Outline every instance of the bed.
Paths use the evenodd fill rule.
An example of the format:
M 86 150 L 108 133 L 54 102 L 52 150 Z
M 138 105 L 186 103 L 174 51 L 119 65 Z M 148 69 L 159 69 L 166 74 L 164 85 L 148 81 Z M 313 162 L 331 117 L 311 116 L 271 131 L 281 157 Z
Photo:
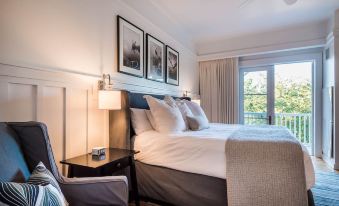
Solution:
M 121 111 L 112 111 L 110 117 L 110 122 L 119 119 L 119 123 L 111 124 L 112 130 L 116 131 L 110 135 L 110 139 L 111 147 L 125 147 L 141 151 L 136 157 L 136 166 L 139 192 L 142 198 L 149 199 L 164 205 L 190 205 L 194 206 L 205 205 L 227 205 L 227 199 L 226 192 L 227 188 L 225 180 L 224 148 L 225 139 L 240 125 L 234 125 L 212 124 L 209 129 L 197 132 L 186 132 L 179 134 L 168 136 L 152 130 L 136 136 L 131 125 L 130 114 L 130 108 L 148 109 L 147 103 L 143 97 L 145 94 L 124 91 L 122 97 L 123 107 Z M 313 166 L 306 149 L 303 149 L 306 175 L 306 183 L 308 191 L 308 198 L 309 205 L 314 205 L 313 196 L 310 189 L 314 183 L 314 175 Z M 120 139 L 113 136 L 117 134 L 127 137 L 125 139 Z M 151 95 L 163 100 L 163 95 Z

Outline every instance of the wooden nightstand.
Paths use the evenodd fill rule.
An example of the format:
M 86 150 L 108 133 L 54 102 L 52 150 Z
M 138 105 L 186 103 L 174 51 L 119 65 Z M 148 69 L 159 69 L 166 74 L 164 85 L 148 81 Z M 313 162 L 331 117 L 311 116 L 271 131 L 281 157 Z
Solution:
M 136 173 L 135 169 L 134 156 L 138 152 L 131 150 L 110 148 L 105 150 L 105 154 L 104 158 L 99 158 L 90 154 L 83 155 L 65 160 L 61 161 L 60 163 L 68 165 L 68 177 L 84 177 L 107 176 L 111 176 L 115 173 L 124 169 L 130 166 L 130 173 L 133 199 L 134 199 L 137 206 L 139 206 L 139 197 L 137 183 Z

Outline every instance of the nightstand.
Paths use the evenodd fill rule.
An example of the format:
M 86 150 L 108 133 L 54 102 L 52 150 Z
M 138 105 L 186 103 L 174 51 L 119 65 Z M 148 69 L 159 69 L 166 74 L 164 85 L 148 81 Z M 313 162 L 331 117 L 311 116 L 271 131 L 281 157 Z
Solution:
M 121 171 L 126 168 L 130 166 L 130 173 L 133 199 L 134 199 L 137 206 L 139 205 L 139 197 L 137 183 L 136 173 L 135 169 L 134 156 L 137 152 L 133 150 L 121 149 L 110 148 L 105 150 L 105 156 L 92 156 L 91 154 L 87 154 L 65 160 L 61 161 L 60 163 L 68 165 L 68 177 L 85 177 L 106 176 L 110 176 L 117 172 Z

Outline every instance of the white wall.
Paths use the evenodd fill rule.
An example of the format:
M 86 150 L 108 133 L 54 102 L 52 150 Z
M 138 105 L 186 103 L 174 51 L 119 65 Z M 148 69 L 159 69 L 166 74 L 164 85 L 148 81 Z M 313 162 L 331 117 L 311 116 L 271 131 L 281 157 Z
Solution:
M 334 97 L 335 95 L 334 101 L 335 107 L 334 116 L 335 114 L 334 121 L 334 126 L 335 128 L 339 128 L 339 107 L 336 105 L 339 105 L 339 10 L 337 10 L 334 17 L 335 21 L 335 26 L 333 30 L 334 44 L 334 79 L 335 91 Z M 339 169 L 339 130 L 335 129 L 334 148 L 334 167 L 335 169 Z
M 127 6 L 123 1 L 117 0 L 103 0 L 99 1 L 91 0 L 57 0 L 59 1 L 31 0 L 22 1 L 16 0 L 2 0 L 0 8 L 0 24 L 1 32 L 0 43 L 1 47 L 0 52 L 0 62 L 31 67 L 47 68 L 93 75 L 100 75 L 103 73 L 112 73 L 117 83 L 131 83 L 145 87 L 151 90 L 155 88 L 160 90 L 164 93 L 178 93 L 182 94 L 182 90 L 188 90 L 196 93 L 198 90 L 198 77 L 196 55 L 189 49 L 184 46 L 133 9 Z M 117 72 L 117 23 L 116 17 L 118 14 L 124 17 L 141 28 L 175 49 L 180 52 L 180 86 L 178 87 L 139 78 L 130 77 Z
M 328 23 L 326 20 L 309 24 L 304 24 L 286 28 L 282 28 L 278 30 L 259 33 L 246 36 L 241 36 L 230 39 L 218 40 L 211 42 L 207 42 L 203 44 L 197 45 L 198 51 L 198 57 L 199 61 L 203 61 L 207 60 L 238 56 L 245 56 L 269 53 L 273 51 L 277 52 L 297 49 L 319 47 L 325 45 L 326 41 Z
M 323 159 L 324 159 L 331 164 L 333 164 L 331 158 L 331 144 L 333 144 L 332 139 L 331 141 L 332 135 L 332 112 L 331 91 L 331 87 L 334 86 L 334 45 L 333 38 L 327 45 L 325 48 L 323 58 L 324 58 L 323 63 L 324 61 L 323 72 L 323 96 L 322 94 L 323 100 L 323 116 L 322 120 L 323 134 L 323 141 L 322 145 Z M 326 51 L 330 54 L 326 57 Z
M 90 77 L 62 72 L 48 71 L 18 67 L 0 64 L 0 122 L 7 121 L 37 121 L 44 122 L 48 127 L 50 139 L 56 161 L 58 163 L 60 171 L 63 170 L 58 161 L 69 158 L 89 152 L 93 147 L 100 146 L 108 146 L 108 114 L 103 110 L 97 110 L 97 91 L 94 89 L 97 81 L 96 77 Z
M 326 160 L 328 164 L 336 169 L 339 169 L 339 133 L 337 128 L 339 127 L 339 111 L 338 107 L 339 97 L 339 37 L 339 10 L 337 10 L 330 21 L 328 28 L 327 44 L 324 50 L 324 55 L 323 96 L 323 143 L 322 147 L 323 151 L 323 159 Z M 334 142 L 331 142 L 330 130 L 331 128 L 331 118 L 332 116 L 330 107 L 331 105 L 328 96 L 330 86 L 334 86 L 334 109 L 333 113 L 334 129 Z M 333 144 L 334 150 L 334 156 L 332 159 L 330 155 L 331 144 Z M 325 55 L 327 48 L 329 51 L 329 58 L 325 60 Z
M 0 5 L 0 121 L 41 121 L 47 124 L 49 130 L 52 145 L 57 162 L 64 158 L 68 158 L 83 154 L 91 150 L 95 146 L 108 146 L 108 113 L 97 109 L 97 82 L 103 73 L 110 73 L 115 87 L 132 91 L 181 95 L 184 90 L 198 92 L 197 58 L 195 54 L 161 29 L 119 0 L 47 0 L 1 0 Z M 121 74 L 117 72 L 117 19 L 118 14 L 132 22 L 178 51 L 180 55 L 180 86 L 178 87 Z

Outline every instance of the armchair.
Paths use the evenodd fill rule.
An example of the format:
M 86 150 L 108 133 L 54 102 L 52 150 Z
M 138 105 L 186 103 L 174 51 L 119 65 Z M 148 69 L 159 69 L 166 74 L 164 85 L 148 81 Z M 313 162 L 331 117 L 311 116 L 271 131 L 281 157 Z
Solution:
M 24 182 L 28 179 L 30 174 L 41 160 L 48 170 L 49 169 L 59 183 L 61 189 L 70 205 L 119 205 L 128 206 L 128 182 L 126 177 L 122 176 L 113 176 L 89 178 L 66 178 L 59 173 L 56 165 L 50 143 L 46 125 L 38 122 L 27 122 L 23 123 L 0 123 L 0 168 L 2 168 L 0 174 L 0 181 Z

